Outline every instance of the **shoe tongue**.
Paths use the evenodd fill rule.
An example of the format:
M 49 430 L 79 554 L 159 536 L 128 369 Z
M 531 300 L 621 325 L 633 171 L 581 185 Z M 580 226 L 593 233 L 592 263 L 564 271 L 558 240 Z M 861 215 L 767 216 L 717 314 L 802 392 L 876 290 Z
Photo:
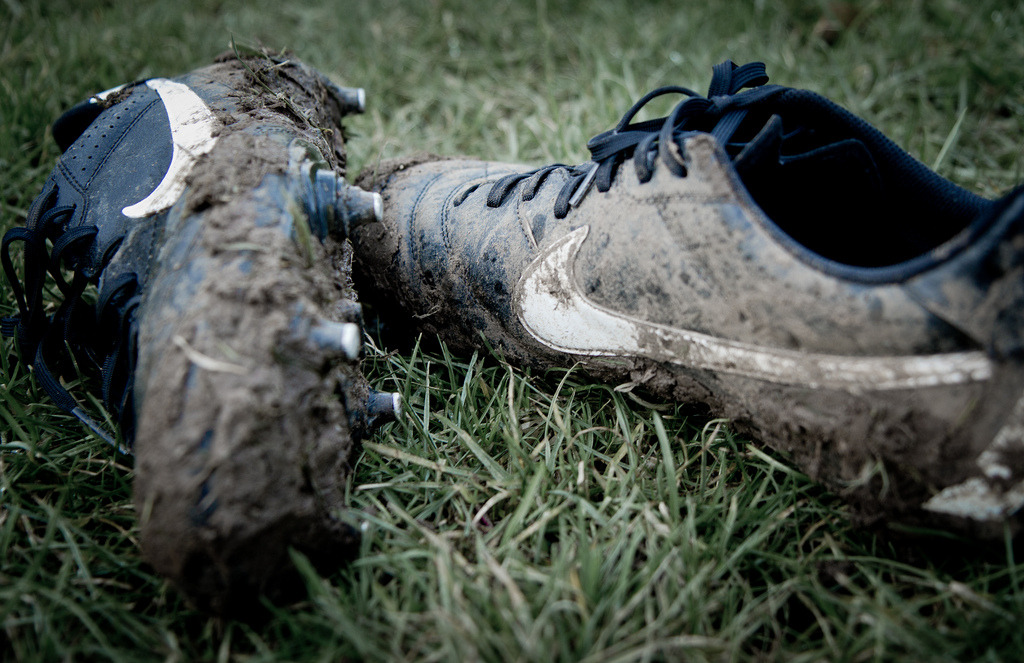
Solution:
M 751 141 L 745 144 L 741 150 L 733 160 L 733 164 L 741 178 L 746 181 L 747 177 L 756 177 L 758 171 L 771 169 L 777 166 L 781 158 L 782 130 L 782 121 L 778 115 L 772 115 L 767 122 Z
M 759 132 L 745 144 L 733 160 L 733 164 L 745 185 L 760 188 L 758 180 L 771 179 L 775 188 L 784 190 L 788 188 L 803 192 L 808 188 L 826 189 L 831 196 L 841 197 L 843 192 L 859 191 L 863 194 L 877 193 L 882 186 L 877 166 L 868 149 L 863 142 L 855 138 L 834 139 L 816 135 L 812 132 L 804 131 L 788 136 L 783 134 L 783 122 L 779 115 L 772 115 Z
M 883 198 L 883 185 L 877 165 L 866 145 L 855 137 L 841 138 L 803 129 L 787 136 L 783 131 L 783 122 L 779 115 L 772 115 L 758 133 L 742 148 L 733 161 L 738 174 L 754 200 L 774 223 L 807 248 L 832 260 L 854 264 L 884 263 L 889 257 L 880 254 L 877 244 L 879 237 L 893 233 L 883 215 L 878 214 L 878 204 Z

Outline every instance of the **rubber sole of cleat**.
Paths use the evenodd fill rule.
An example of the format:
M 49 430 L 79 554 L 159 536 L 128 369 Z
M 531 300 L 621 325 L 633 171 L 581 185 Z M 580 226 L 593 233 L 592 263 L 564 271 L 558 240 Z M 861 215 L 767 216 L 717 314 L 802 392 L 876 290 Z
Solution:
M 344 507 L 344 485 L 355 449 L 366 426 L 348 405 L 363 402 L 369 389 L 357 365 L 361 349 L 360 310 L 337 255 L 341 241 L 333 233 L 314 240 L 308 232 L 320 207 L 308 199 L 311 172 L 330 174 L 331 210 L 349 214 L 336 193 L 347 191 L 335 155 L 340 146 L 326 142 L 328 133 L 304 124 L 262 99 L 231 107 L 237 97 L 225 95 L 225 107 L 215 109 L 235 120 L 221 129 L 216 147 L 196 165 L 187 193 L 170 211 L 162 245 L 139 315 L 139 358 L 137 369 L 136 499 L 141 517 L 141 542 L 146 559 L 200 607 L 221 614 L 241 614 L 259 605 L 261 593 L 276 602 L 294 599 L 301 589 L 288 549 L 301 550 L 318 568 L 335 567 L 357 552 L 358 533 L 337 519 Z M 326 83 L 299 67 L 280 77 L 275 67 L 248 62 L 262 81 L 321 114 L 319 126 L 337 126 L 341 119 L 316 101 Z M 237 65 L 227 62 L 209 69 L 203 79 L 237 81 Z M 373 209 L 372 195 L 361 192 L 344 199 L 363 202 L 358 213 Z M 335 112 L 347 104 L 334 89 Z

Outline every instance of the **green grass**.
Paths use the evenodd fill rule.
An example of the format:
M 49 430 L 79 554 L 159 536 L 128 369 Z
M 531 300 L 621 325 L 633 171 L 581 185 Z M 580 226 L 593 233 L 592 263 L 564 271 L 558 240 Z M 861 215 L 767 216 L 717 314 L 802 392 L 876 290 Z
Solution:
M 1018 661 L 1024 649 L 1024 563 L 1016 561 L 1012 540 L 990 549 L 952 538 L 905 546 L 856 528 L 843 504 L 756 443 L 731 434 L 728 423 L 693 415 L 673 403 L 645 404 L 574 372 L 526 373 L 489 356 L 453 357 L 441 352 L 371 352 L 366 369 L 378 387 L 403 391 L 410 414 L 366 443 L 350 487 L 351 521 L 365 529 L 361 558 L 326 578 L 307 572 L 309 599 L 257 625 L 212 620 L 195 612 L 141 561 L 137 546 L 129 464 L 46 400 L 4 340 L 0 356 L 0 658 L 25 661 L 524 660 Z M 830 47 L 812 34 L 827 2 L 496 2 L 218 2 L 137 3 L 124 0 L 3 0 L 0 4 L 0 212 L 3 229 L 20 223 L 58 155 L 47 126 L 62 110 L 97 90 L 150 75 L 173 75 L 204 64 L 235 41 L 288 49 L 341 82 L 368 88 L 369 112 L 351 122 L 350 172 L 383 157 L 423 150 L 532 162 L 584 160 L 586 139 L 607 128 L 646 90 L 669 82 L 704 90 L 714 62 L 765 60 L 773 82 L 816 89 L 866 118 L 927 163 L 970 189 L 993 196 L 1024 180 L 1024 4 L 994 0 L 865 1 L 855 22 Z M 0 306 L 9 313 L 14 300 L 5 287 Z

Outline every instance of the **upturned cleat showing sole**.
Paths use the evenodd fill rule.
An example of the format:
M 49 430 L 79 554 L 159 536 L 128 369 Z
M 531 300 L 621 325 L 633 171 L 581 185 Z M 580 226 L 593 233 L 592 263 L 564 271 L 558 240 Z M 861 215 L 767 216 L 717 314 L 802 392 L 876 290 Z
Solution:
M 350 251 L 343 234 L 362 223 L 380 221 L 380 196 L 347 185 L 342 117 L 363 108 L 362 91 L 339 87 L 305 65 L 268 56 L 231 57 L 176 79 L 154 79 L 121 87 L 76 107 L 55 124 L 55 134 L 67 149 L 30 214 L 28 228 L 12 230 L 4 240 L 4 265 L 18 295 L 20 313 L 3 324 L 54 399 L 110 440 L 114 437 L 85 414 L 56 378 L 76 364 L 102 381 L 106 405 L 121 418 L 124 441 L 135 456 L 135 490 L 144 556 L 201 608 L 236 615 L 258 608 L 261 593 L 273 600 L 291 599 L 301 587 L 289 557 L 289 547 L 301 551 L 317 565 L 335 566 L 356 552 L 357 533 L 339 519 L 350 462 L 359 439 L 385 420 L 360 370 L 361 314 L 350 279 Z M 48 316 L 41 294 L 47 273 L 56 281 L 65 301 Z M 24 243 L 24 288 L 20 285 L 9 248 Z M 90 304 L 82 295 L 91 283 L 99 286 L 98 304 Z
M 357 286 L 386 318 L 439 336 L 457 350 L 481 349 L 484 339 L 511 360 L 543 367 L 581 363 L 598 377 L 673 399 L 705 403 L 849 499 L 863 520 L 890 525 L 935 525 L 995 538 L 1020 527 L 1024 482 L 1024 189 L 993 202 L 975 195 L 933 173 L 860 119 L 815 93 L 768 84 L 763 64 L 717 65 L 707 98 L 680 87 L 661 88 L 642 98 L 614 128 L 590 141 L 591 163 L 533 168 L 500 163 L 423 157 L 386 163 L 363 173 L 356 183 L 384 195 L 384 221 L 353 229 Z M 685 97 L 666 118 L 637 122 L 634 117 L 649 101 L 667 93 Z

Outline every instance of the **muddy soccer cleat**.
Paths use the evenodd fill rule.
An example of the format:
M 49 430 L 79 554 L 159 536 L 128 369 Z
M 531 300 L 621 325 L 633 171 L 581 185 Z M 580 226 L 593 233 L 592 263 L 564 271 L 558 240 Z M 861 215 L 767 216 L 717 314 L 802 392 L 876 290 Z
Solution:
M 1024 494 L 1024 190 L 991 202 L 952 184 L 916 161 L 869 125 L 815 93 L 768 84 L 763 64 L 717 65 L 707 98 L 679 86 L 655 90 L 630 109 L 615 128 L 589 141 L 593 161 L 579 166 L 526 167 L 496 163 L 427 157 L 387 163 L 362 174 L 356 183 L 383 193 L 384 221 L 350 228 L 360 292 L 388 319 L 405 319 L 463 351 L 491 345 L 512 360 L 538 366 L 581 364 L 598 377 L 669 398 L 706 403 L 848 498 L 863 518 L 890 524 L 935 524 L 993 537 L 1019 527 Z M 666 93 L 683 96 L 668 117 L 634 122 L 640 108 Z
M 302 585 L 293 575 L 288 550 L 292 546 L 319 564 L 336 564 L 354 552 L 357 534 L 338 519 L 351 458 L 359 439 L 396 412 L 396 397 L 371 391 L 360 371 L 361 315 L 351 283 L 347 247 L 337 231 L 345 225 L 380 218 L 380 197 L 345 184 L 342 117 L 363 110 L 362 90 L 341 88 L 303 64 L 265 56 L 231 57 L 176 79 L 152 79 L 118 88 L 74 107 L 54 125 L 54 136 L 65 152 L 29 214 L 27 227 L 11 230 L 4 239 L 3 264 L 18 298 L 19 314 L 4 321 L 4 332 L 17 337 L 22 354 L 53 401 L 113 442 L 113 432 L 87 415 L 58 378 L 75 375 L 75 367 L 100 384 L 105 405 L 120 421 L 124 446 L 136 456 L 135 488 L 144 556 L 200 606 L 217 612 L 242 613 L 259 605 L 258 594 L 284 599 Z M 49 274 L 63 300 L 51 313 L 42 296 Z M 24 285 L 17 279 L 10 248 L 24 243 Z

